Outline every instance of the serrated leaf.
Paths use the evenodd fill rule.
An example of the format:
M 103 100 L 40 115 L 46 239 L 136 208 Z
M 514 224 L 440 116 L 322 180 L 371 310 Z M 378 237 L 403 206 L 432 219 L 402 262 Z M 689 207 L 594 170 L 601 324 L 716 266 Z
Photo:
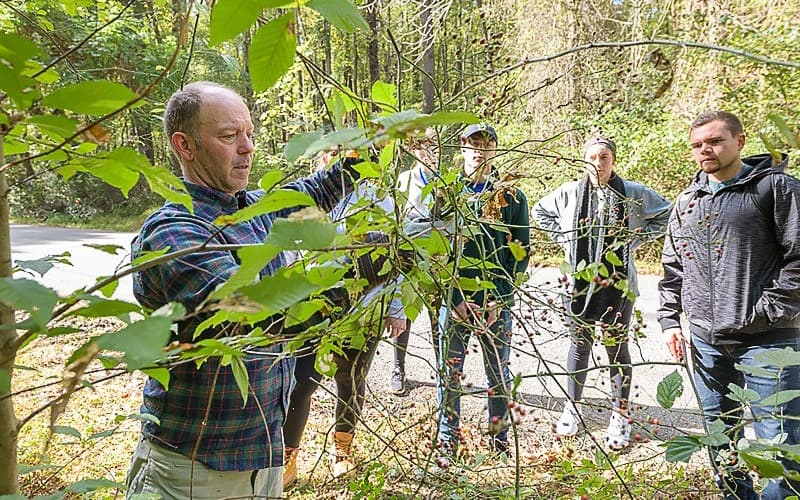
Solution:
M 527 250 L 517 241 L 509 241 L 508 244 L 509 249 L 516 261 L 521 261 L 526 258 L 527 254 Z
M 137 94 L 123 84 L 107 80 L 92 80 L 69 85 L 56 90 L 44 98 L 42 102 L 45 106 L 72 111 L 77 113 L 89 115 L 104 115 L 119 110 L 136 98 Z M 145 101 L 141 100 L 130 107 L 137 107 L 143 105 Z
M 123 196 L 127 197 L 128 193 L 139 180 L 139 172 L 136 168 L 137 164 L 142 160 L 147 163 L 143 156 L 129 148 L 118 148 L 110 152 L 103 152 L 94 157 L 82 158 L 72 161 L 58 169 L 59 172 L 65 180 L 69 180 L 76 172 L 86 172 L 110 185 L 119 189 Z
M 133 413 L 135 414 L 130 414 L 123 418 L 123 419 L 127 418 L 128 419 L 136 420 L 146 422 L 151 422 L 157 425 L 160 425 L 160 420 L 155 416 L 151 414 L 139 413 Z
M 167 254 L 170 250 L 169 248 L 166 248 L 157 250 L 144 252 L 140 256 L 135 259 L 131 261 L 131 266 L 137 266 L 151 261 L 159 258 Z
M 294 217 L 287 219 L 276 219 L 265 242 L 284 250 L 310 250 L 327 248 L 333 241 L 337 233 L 336 226 L 329 219 L 314 216 L 314 213 L 325 214 L 321 212 L 311 212 L 312 215 L 304 218 Z
M 562 275 L 571 275 L 573 271 L 571 264 L 565 261 L 563 261 L 559 266 L 559 271 L 560 271 Z
M 623 264 L 616 252 L 612 251 L 609 251 L 605 253 L 605 258 L 607 261 L 615 266 L 622 266 Z
M 163 386 L 165 390 L 169 389 L 170 372 L 165 368 L 149 368 L 141 370 L 143 373 L 157 381 Z
M 270 191 L 280 182 L 286 177 L 282 171 L 278 170 L 269 170 L 260 178 L 258 184 L 259 188 L 265 191 Z
M 249 51 L 249 64 L 253 89 L 257 92 L 262 92 L 272 87 L 289 69 L 294 61 L 296 46 L 296 37 L 294 31 L 294 13 L 287 13 L 260 27 L 252 39 Z
M 672 407 L 676 398 L 680 396 L 683 392 L 683 382 L 681 376 L 676 369 L 662 380 L 659 383 L 657 387 L 657 401 L 661 407 L 668 409 Z
M 327 377 L 333 377 L 336 372 L 337 366 L 334 360 L 333 351 L 333 346 L 329 341 L 321 344 L 317 350 L 315 358 L 314 367 L 317 372 Z
M 783 155 L 783 154 L 769 138 L 763 133 L 759 133 L 759 137 L 767 150 L 770 154 L 774 161 L 780 161 Z
M 266 8 L 268 3 L 275 3 L 262 0 L 218 0 L 214 4 L 210 17 L 209 30 L 209 43 L 213 46 L 235 37 L 246 30 L 255 23 L 262 11 Z
M 775 460 L 768 459 L 746 452 L 739 451 L 739 456 L 750 468 L 755 470 L 761 477 L 768 478 L 778 478 L 786 475 L 786 471 L 781 463 Z
M 159 316 L 151 315 L 151 316 L 131 324 L 119 331 L 106 333 L 98 337 L 95 341 L 99 349 L 122 352 L 129 371 L 133 371 L 152 364 L 163 357 L 165 353 L 164 349 L 170 338 L 173 319 L 167 316 Z
M 81 433 L 76 429 L 70 426 L 60 425 L 55 425 L 52 427 L 52 431 L 57 434 L 61 434 L 69 436 L 74 437 L 79 440 L 81 440 Z
M 790 128 L 782 116 L 775 114 L 769 114 L 767 117 L 775 126 L 790 146 L 794 149 L 800 148 L 800 142 L 797 135 Z
M 782 349 L 776 348 L 763 351 L 757 353 L 752 357 L 756 362 L 775 367 L 781 370 L 787 367 L 800 365 L 800 352 L 796 351 L 789 347 L 787 347 Z
M 688 462 L 694 453 L 702 449 L 702 446 L 697 438 L 693 436 L 679 436 L 669 440 L 665 445 L 666 448 L 665 457 L 667 461 L 672 463 L 677 462 Z
M 114 280 L 98 289 L 105 298 L 110 298 L 118 288 L 120 281 L 118 280 Z M 98 283 L 107 277 L 98 277 L 95 283 Z
M 352 166 L 352 168 L 358 172 L 361 179 L 366 179 L 371 178 L 373 179 L 382 177 L 382 172 L 379 165 L 373 162 L 369 161 L 364 161 L 359 163 Z
M 766 408 L 773 408 L 782 405 L 799 397 L 800 397 L 800 390 L 782 390 L 784 391 L 779 391 L 764 398 L 758 402 L 758 406 Z
M 234 357 L 231 361 L 231 367 L 234 378 L 243 399 L 243 403 L 242 408 L 246 405 L 249 393 L 249 376 L 243 361 L 240 357 Z
M 699 442 L 705 446 L 720 447 L 730 443 L 730 438 L 725 433 L 725 423 L 720 419 L 716 419 L 709 423 L 707 427 L 707 435 L 699 437 Z
M 373 85 L 371 91 L 371 97 L 374 102 L 378 104 L 381 109 L 390 111 L 394 110 L 397 102 L 396 91 L 396 86 L 392 84 L 380 81 L 376 81 Z
M 429 115 L 417 112 L 413 110 L 405 110 L 391 116 L 389 120 L 384 122 L 384 126 L 387 128 L 386 133 L 393 137 L 398 136 L 402 136 L 411 131 L 424 129 L 430 127 L 458 124 L 466 124 L 479 123 L 480 119 L 474 113 L 466 112 L 440 111 Z
M 31 329 L 38 331 L 43 331 L 52 316 L 53 309 L 58 300 L 56 292 L 32 280 L 24 279 L 0 278 L 0 302 L 7 304 L 15 309 L 30 312 Z
M 17 467 L 19 475 L 22 475 L 41 470 L 56 469 L 60 466 L 50 464 L 28 465 L 26 464 L 18 464 Z
M 337 146 L 341 146 L 346 149 L 358 149 L 366 144 L 367 140 L 363 129 L 355 127 L 340 129 L 319 139 L 308 146 L 304 154 L 309 157 L 321 151 L 325 151 Z
M 395 156 L 397 140 L 392 140 L 381 149 L 378 162 L 379 166 L 385 169 L 390 166 Z M 425 195 L 423 192 L 423 199 L 425 199 Z
M 309 146 L 322 138 L 323 132 L 320 130 L 296 135 L 290 138 L 285 146 L 283 155 L 285 160 L 290 164 L 294 164 L 297 159 L 304 155 Z
M 301 273 L 291 270 L 283 269 L 274 275 L 263 278 L 259 283 L 240 289 L 240 293 L 254 301 L 264 306 L 267 315 L 271 315 L 281 311 L 303 300 L 307 299 L 310 295 L 323 289 L 320 285 L 314 283 Z
M 25 122 L 34 126 L 42 132 L 52 138 L 57 139 L 63 139 L 72 135 L 77 130 L 78 122 L 65 116 L 55 115 L 36 115 L 26 119 Z
M 279 254 L 280 248 L 274 245 L 265 244 L 258 246 L 250 246 L 240 249 L 237 253 L 240 260 L 240 267 L 227 281 L 224 285 L 213 292 L 211 296 L 213 300 L 224 298 L 240 288 L 246 286 L 253 284 L 257 279 L 260 273 L 266 266 L 271 261 Z
M 285 316 L 284 326 L 288 327 L 305 322 L 307 320 L 314 314 L 322 309 L 325 304 L 323 300 L 310 300 L 295 304 L 288 309 Z
M 68 486 L 66 490 L 77 493 L 86 493 L 102 489 L 118 489 L 122 491 L 125 490 L 125 485 L 114 481 L 102 479 L 88 479 L 79 481 Z
M 739 386 L 733 383 L 729 383 L 728 386 L 730 393 L 725 396 L 734 401 L 745 403 L 751 403 L 759 400 L 760 398 L 759 394 L 755 391 L 751 389 L 746 389 Z
M 83 246 L 101 251 L 112 255 L 116 255 L 119 250 L 126 250 L 126 248 L 120 245 L 112 244 L 102 244 L 84 243 Z
M 737 362 L 734 366 L 736 370 L 745 373 L 761 377 L 773 379 L 777 379 L 776 373 L 766 368 L 760 366 L 744 365 Z
M 99 300 L 92 304 L 70 311 L 66 316 L 80 316 L 92 318 L 115 316 L 120 316 L 134 312 L 141 311 L 138 305 L 120 300 Z
M 100 439 L 107 437 L 108 437 L 117 433 L 117 429 L 109 429 L 107 430 L 98 432 L 90 435 L 86 437 L 86 441 L 88 441 Z
M 306 5 L 310 8 L 320 13 L 326 20 L 339 29 L 346 32 L 353 32 L 357 30 L 365 31 L 369 31 L 369 26 L 353 2 L 349 0 L 310 0 Z
M 240 223 L 261 215 L 276 212 L 283 209 L 289 208 L 316 205 L 315 201 L 308 194 L 298 191 L 290 189 L 279 189 L 267 193 L 254 203 L 230 215 L 223 215 L 213 222 L 219 226 Z

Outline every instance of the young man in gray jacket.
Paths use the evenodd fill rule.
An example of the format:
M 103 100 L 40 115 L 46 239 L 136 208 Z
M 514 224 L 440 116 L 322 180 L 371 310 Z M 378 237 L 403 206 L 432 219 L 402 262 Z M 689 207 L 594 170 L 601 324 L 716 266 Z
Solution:
M 730 384 L 747 387 L 758 393 L 758 402 L 779 391 L 800 390 L 800 366 L 777 367 L 765 361 L 763 352 L 776 348 L 800 351 L 800 181 L 782 172 L 785 162 L 774 167 L 770 154 L 740 158 L 745 139 L 742 124 L 736 116 L 721 110 L 699 115 L 690 127 L 690 143 L 694 158 L 701 170 L 690 185 L 678 198 L 668 225 L 662 261 L 665 275 L 659 285 L 661 304 L 658 316 L 661 327 L 668 337 L 667 344 L 676 361 L 683 362 L 685 344 L 679 316 L 682 311 L 688 320 L 695 379 L 705 418 L 709 422 L 720 419 L 724 424 L 731 443 L 712 449 L 716 462 L 722 463 L 723 450 L 735 446 L 743 425 L 741 404 L 728 397 Z M 781 436 L 785 445 L 800 444 L 800 399 L 780 399 L 767 404 L 751 403 L 757 438 L 770 440 Z M 717 482 L 726 498 L 757 498 L 751 479 L 734 454 L 729 454 Z M 784 479 L 769 481 L 762 494 L 762 499 L 779 499 L 798 494 L 798 483 Z M 800 464 L 782 457 L 785 469 L 800 471 Z

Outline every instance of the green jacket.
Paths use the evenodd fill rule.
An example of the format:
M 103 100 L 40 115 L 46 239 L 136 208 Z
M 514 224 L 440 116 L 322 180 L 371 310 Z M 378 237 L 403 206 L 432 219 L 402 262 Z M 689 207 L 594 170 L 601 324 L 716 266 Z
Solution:
M 516 188 L 503 188 L 495 192 L 492 185 L 488 184 L 483 191 L 483 195 L 471 205 L 472 212 L 469 218 L 473 220 L 477 218 L 482 222 L 469 226 L 464 239 L 459 270 L 461 287 L 453 292 L 451 306 L 458 306 L 465 298 L 479 305 L 483 305 L 492 300 L 502 300 L 507 308 L 514 304 L 514 281 L 517 274 L 525 272 L 528 267 L 530 236 L 528 204 L 524 193 Z M 509 242 L 518 242 L 524 254 L 517 260 L 509 246 Z M 477 283 L 476 278 L 481 281 L 490 281 L 495 288 L 488 288 Z M 468 193 L 476 194 L 474 187 L 468 186 Z

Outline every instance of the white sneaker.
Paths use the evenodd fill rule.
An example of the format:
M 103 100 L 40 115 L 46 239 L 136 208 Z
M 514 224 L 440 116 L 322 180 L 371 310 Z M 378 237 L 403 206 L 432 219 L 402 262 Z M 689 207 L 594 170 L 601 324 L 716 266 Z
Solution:
M 580 414 L 578 409 L 575 404 L 571 402 L 566 402 L 561 416 L 557 422 L 555 431 L 558 436 L 573 436 L 577 434 L 580 422 Z
M 616 411 L 612 410 L 610 422 L 606 433 L 605 442 L 606 446 L 611 449 L 617 451 L 626 448 L 629 444 L 631 429 L 631 424 L 629 423 L 629 419 Z

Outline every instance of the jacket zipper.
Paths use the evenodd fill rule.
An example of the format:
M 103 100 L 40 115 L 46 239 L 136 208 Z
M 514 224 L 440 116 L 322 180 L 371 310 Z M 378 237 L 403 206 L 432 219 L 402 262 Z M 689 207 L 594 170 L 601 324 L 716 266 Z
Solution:
M 711 213 L 714 203 L 715 194 L 712 194 L 709 201 L 710 208 L 709 206 L 701 221 L 705 226 L 707 259 L 709 272 L 708 278 L 711 304 L 710 303 L 711 321 L 711 325 L 709 334 L 713 343 L 716 343 L 715 326 L 715 297 L 714 282 L 713 278 L 714 274 L 714 270 L 711 247 L 711 225 L 710 218 L 705 217 Z

